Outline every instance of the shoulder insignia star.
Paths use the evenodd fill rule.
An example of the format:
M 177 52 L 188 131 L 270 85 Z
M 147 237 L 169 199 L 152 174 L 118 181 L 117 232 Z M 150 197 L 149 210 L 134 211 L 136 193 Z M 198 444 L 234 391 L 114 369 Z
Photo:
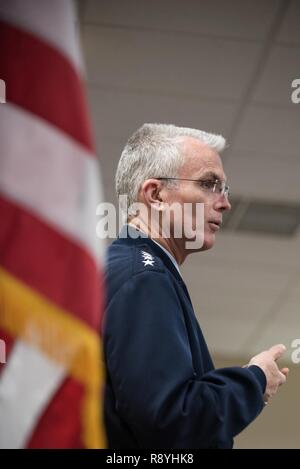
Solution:
M 141 253 L 143 258 L 142 261 L 145 267 L 146 266 L 148 265 L 153 266 L 155 261 L 155 260 L 153 256 L 149 253 L 145 252 L 147 251 L 142 251 Z

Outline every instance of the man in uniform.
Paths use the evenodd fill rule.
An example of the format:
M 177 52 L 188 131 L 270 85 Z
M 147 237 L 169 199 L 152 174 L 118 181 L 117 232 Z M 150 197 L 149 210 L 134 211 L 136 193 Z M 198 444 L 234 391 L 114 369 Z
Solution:
M 279 370 L 276 361 L 285 351 L 284 345 L 276 345 L 254 357 L 245 366 L 215 369 L 200 327 L 196 318 L 188 291 L 180 272 L 180 267 L 188 254 L 212 248 L 221 225 L 223 213 L 230 208 L 226 178 L 219 154 L 225 147 L 224 137 L 198 130 L 163 124 L 144 124 L 128 141 L 120 159 L 116 175 L 117 194 L 128 197 L 127 221 L 118 238 L 108 249 L 106 273 L 107 297 L 104 330 L 104 348 L 107 373 L 107 384 L 105 394 L 105 416 L 109 447 L 117 448 L 232 448 L 233 438 L 255 419 L 269 399 L 286 380 L 288 369 Z M 163 217 L 168 213 L 169 226 L 163 223 Z M 176 203 L 182 210 L 169 209 Z M 176 235 L 179 226 L 182 230 L 180 236 Z M 203 208 L 202 212 L 197 210 L 199 203 Z M 189 211 L 184 208 L 188 206 L 193 208 Z M 189 224 L 190 230 L 184 229 Z

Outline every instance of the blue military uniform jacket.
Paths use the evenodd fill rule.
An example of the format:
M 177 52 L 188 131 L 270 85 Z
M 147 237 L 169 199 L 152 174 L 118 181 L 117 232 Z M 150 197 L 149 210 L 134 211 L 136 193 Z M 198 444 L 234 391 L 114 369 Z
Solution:
M 109 448 L 231 448 L 234 436 L 244 429 L 262 410 L 266 378 L 261 369 L 255 366 L 247 368 L 233 367 L 215 370 L 204 337 L 197 321 L 187 289 L 179 273 L 169 257 L 157 244 L 131 227 L 125 226 L 119 238 L 109 246 L 106 271 L 107 298 L 104 326 L 104 348 L 107 377 L 105 396 L 105 417 Z M 128 230 L 132 237 L 124 238 Z

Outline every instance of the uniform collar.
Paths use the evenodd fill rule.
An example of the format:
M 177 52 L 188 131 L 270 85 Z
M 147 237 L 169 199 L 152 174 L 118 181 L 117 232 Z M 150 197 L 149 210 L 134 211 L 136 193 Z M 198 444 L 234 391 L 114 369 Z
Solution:
M 174 265 L 181 276 L 181 273 L 177 262 L 174 256 L 163 246 L 159 243 L 152 239 L 153 242 L 162 249 L 171 260 Z

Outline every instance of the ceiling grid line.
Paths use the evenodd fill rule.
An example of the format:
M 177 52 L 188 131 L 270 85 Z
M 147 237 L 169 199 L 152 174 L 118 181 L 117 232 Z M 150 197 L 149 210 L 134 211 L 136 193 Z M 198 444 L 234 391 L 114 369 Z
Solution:
M 194 37 L 213 40 L 218 41 L 236 42 L 237 41 L 243 43 L 256 44 L 261 42 L 261 39 L 244 38 L 239 36 L 221 35 L 217 35 L 210 33 L 191 32 L 187 31 L 169 29 L 163 30 L 163 29 L 132 25 L 126 25 L 114 23 L 105 23 L 89 21 L 85 21 L 82 23 L 86 26 L 104 29 L 121 30 L 133 32 L 152 33 L 156 33 L 164 35 L 174 35 L 178 36 L 180 35 L 188 37 Z

